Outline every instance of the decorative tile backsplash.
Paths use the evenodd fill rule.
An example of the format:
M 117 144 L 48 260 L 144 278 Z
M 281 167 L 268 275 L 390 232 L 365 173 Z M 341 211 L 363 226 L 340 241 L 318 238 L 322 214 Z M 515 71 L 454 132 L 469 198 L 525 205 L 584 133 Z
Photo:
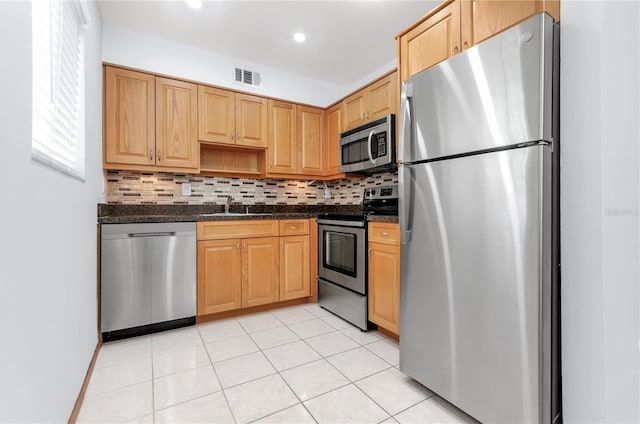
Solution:
M 307 181 L 272 179 L 253 179 L 216 177 L 193 175 L 162 173 L 119 171 L 106 171 L 106 201 L 110 204 L 121 204 L 138 205 L 143 204 L 178 205 L 224 204 L 228 196 L 233 196 L 233 204 L 260 205 L 353 205 L 361 204 L 364 189 L 375 186 L 397 184 L 397 173 L 382 173 L 363 178 L 344 179 L 326 182 L 327 187 L 331 190 L 331 199 L 324 199 L 324 186 L 322 181 Z M 182 183 L 191 183 L 191 196 L 182 196 Z

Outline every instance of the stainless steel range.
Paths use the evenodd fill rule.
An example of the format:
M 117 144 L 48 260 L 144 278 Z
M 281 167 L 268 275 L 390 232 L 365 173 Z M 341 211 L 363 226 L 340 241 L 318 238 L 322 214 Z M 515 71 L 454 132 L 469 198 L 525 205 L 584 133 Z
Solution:
M 397 215 L 398 201 L 397 186 L 384 186 L 364 190 L 363 212 L 348 214 L 331 214 L 321 215 L 318 220 L 318 297 L 320 306 L 328 310 L 364 330 L 368 329 L 367 302 L 367 226 L 368 216 L 373 214 L 384 215 Z

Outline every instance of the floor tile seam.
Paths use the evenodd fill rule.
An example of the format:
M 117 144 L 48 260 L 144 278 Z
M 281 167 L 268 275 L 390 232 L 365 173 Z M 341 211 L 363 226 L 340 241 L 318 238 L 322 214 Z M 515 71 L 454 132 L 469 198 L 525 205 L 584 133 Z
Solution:
M 363 347 L 376 356 L 392 366 L 393 367 L 400 364 L 398 364 L 392 363 L 387 360 L 380 355 L 378 354 L 374 351 L 368 348 L 366 347 L 368 346 L 363 346 Z
M 382 422 L 393 416 L 393 415 L 380 405 L 357 385 L 354 381 L 353 384 L 356 388 L 358 390 L 365 396 L 370 400 L 383 411 L 387 414 L 387 417 L 386 417 L 378 422 Z M 363 379 L 358 380 L 359 381 Z
M 339 385 L 339 386 L 325 392 L 316 395 L 304 400 L 301 400 L 301 403 L 305 404 L 304 403 L 318 398 L 328 394 L 335 391 L 339 390 L 349 385 L 354 384 L 354 383 L 347 378 L 345 377 L 346 379 L 346 383 Z
M 249 383 L 254 382 L 263 378 L 271 376 L 278 374 L 278 371 L 274 368 L 273 372 L 271 372 L 268 374 L 262 375 L 258 377 L 245 381 L 226 387 L 222 387 L 223 392 L 224 391 Z
M 260 353 L 268 360 L 268 359 L 264 353 L 259 349 L 258 350 L 239 355 L 234 357 L 219 361 L 215 362 L 213 362 L 209 355 L 209 358 L 213 366 L 215 372 L 215 366 L 221 364 L 221 363 L 233 360 L 248 356 L 253 354 Z
M 418 405 L 419 404 L 424 402 L 436 396 L 436 394 L 430 391 L 431 393 L 430 395 L 426 396 L 426 398 L 419 401 L 413 404 L 394 414 L 391 416 L 395 418 L 395 417 Z M 397 418 L 396 421 L 398 421 Z
M 158 409 L 154 408 L 153 413 L 154 411 L 154 415 L 163 411 L 182 405 L 187 403 L 193 401 L 212 395 L 222 392 L 221 388 L 213 392 L 202 394 L 192 398 L 185 400 L 180 401 L 176 403 L 168 405 Z M 226 396 L 225 399 L 226 401 Z
M 297 405 L 293 405 L 284 408 L 280 410 L 269 414 L 265 416 L 261 417 L 249 422 L 249 424 L 252 424 L 264 419 L 272 416 L 282 412 L 288 409 L 296 406 Z M 305 409 L 316 423 L 318 423 L 318 422 L 315 418 L 302 402 L 298 403 Z
M 277 347 L 283 346 L 287 344 L 294 343 L 301 340 L 301 338 L 294 332 L 285 325 L 285 329 L 286 328 L 294 334 L 294 336 L 298 338 L 298 340 L 295 340 L 291 342 L 287 342 L 268 347 L 263 349 L 252 336 L 250 333 L 249 336 L 253 342 L 258 348 L 262 353 L 265 350 L 271 349 Z M 270 329 L 268 330 L 263 330 L 265 331 L 269 331 L 274 329 Z M 252 333 L 254 334 L 258 333 L 257 331 L 256 333 Z M 280 327 L 275 327 L 278 328 Z
M 92 399 L 93 398 L 114 392 L 120 390 L 132 387 L 141 384 L 154 381 L 152 377 L 151 379 L 146 379 L 142 381 L 137 382 L 125 385 L 126 386 L 120 386 L 106 391 L 100 392 L 96 394 L 85 393 L 84 400 Z
M 168 374 L 156 377 L 154 377 L 154 381 L 159 380 L 179 374 L 184 373 L 209 366 L 211 364 L 204 364 L 202 365 L 196 366 L 191 368 L 185 369 Z
M 153 352 L 151 350 L 149 353 L 145 354 L 137 355 L 133 357 L 122 360 L 121 360 L 110 362 L 106 364 L 99 364 L 97 363 L 101 360 L 100 359 L 98 355 L 98 359 L 94 368 L 95 370 L 103 368 L 110 366 L 118 365 L 123 363 L 142 359 L 147 356 L 152 356 Z
M 366 345 L 372 344 L 377 342 L 383 339 L 380 339 L 374 340 L 364 344 L 358 341 L 354 338 L 350 336 L 347 334 L 345 334 L 343 330 L 347 330 L 350 328 L 346 328 L 342 330 L 338 330 L 340 333 L 349 338 L 360 345 L 364 347 Z M 375 330 L 368 330 L 367 332 L 371 331 L 375 331 L 376 334 L 380 334 Z M 362 330 L 359 330 L 358 328 L 358 330 L 362 332 Z
M 212 368 L 217 381 L 221 391 L 223 395 L 228 409 L 234 422 L 237 423 L 237 419 L 231 407 L 217 372 L 214 364 L 204 343 L 204 339 L 202 333 L 198 332 L 202 341 L 203 341 L 204 347 L 207 354 L 207 357 Z M 155 410 L 154 412 L 154 424 L 155 422 Z
M 276 370 L 276 375 L 281 379 L 298 401 L 298 403 L 302 404 L 305 409 L 306 409 L 302 401 L 297 394 L 282 375 Z M 274 413 L 260 417 L 252 421 L 256 421 L 267 417 L 276 413 L 275 411 Z M 295 405 L 290 405 L 286 407 L 279 411 L 278 412 L 280 412 L 284 410 L 292 407 L 296 405 L 294 404 Z M 314 417 L 313 416 L 310 411 L 307 410 L 312 417 Z M 263 378 L 265 377 L 260 377 Z
M 290 325 L 297 324 L 303 322 L 310 321 L 315 319 L 319 319 L 320 318 L 316 316 L 312 314 L 311 313 L 312 317 L 310 318 L 306 318 L 298 321 L 287 323 L 285 323 L 281 320 L 280 321 L 284 323 L 285 324 L 284 325 L 288 327 Z
M 372 400 L 381 408 L 386 412 L 392 417 L 405 411 L 430 398 L 434 396 L 434 393 L 429 390 L 431 394 L 413 404 L 394 414 L 387 410 L 381 405 L 379 404 L 360 387 L 357 383 L 361 382 L 366 379 L 385 372 L 386 372 L 394 367 L 390 367 L 370 375 L 362 378 L 352 383 L 359 389 Z

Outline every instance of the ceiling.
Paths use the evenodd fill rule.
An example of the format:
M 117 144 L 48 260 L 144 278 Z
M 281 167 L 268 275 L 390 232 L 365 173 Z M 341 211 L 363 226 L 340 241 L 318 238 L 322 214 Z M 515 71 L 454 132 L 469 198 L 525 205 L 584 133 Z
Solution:
M 242 1 L 205 1 L 201 9 L 191 9 L 183 0 L 159 1 L 105 1 L 99 2 L 104 24 L 111 25 L 208 50 L 288 72 L 340 85 L 350 85 L 391 62 L 398 56 L 395 35 L 437 5 L 440 1 Z M 306 33 L 306 42 L 299 44 L 293 41 L 293 33 L 298 31 Z

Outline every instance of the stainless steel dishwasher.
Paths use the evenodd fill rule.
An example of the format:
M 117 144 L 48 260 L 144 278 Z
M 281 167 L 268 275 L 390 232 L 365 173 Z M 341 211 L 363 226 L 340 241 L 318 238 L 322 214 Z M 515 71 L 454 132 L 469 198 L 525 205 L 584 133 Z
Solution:
M 103 224 L 101 242 L 101 329 L 104 341 L 113 340 L 195 324 L 196 310 L 196 223 L 190 222 L 168 223 Z

